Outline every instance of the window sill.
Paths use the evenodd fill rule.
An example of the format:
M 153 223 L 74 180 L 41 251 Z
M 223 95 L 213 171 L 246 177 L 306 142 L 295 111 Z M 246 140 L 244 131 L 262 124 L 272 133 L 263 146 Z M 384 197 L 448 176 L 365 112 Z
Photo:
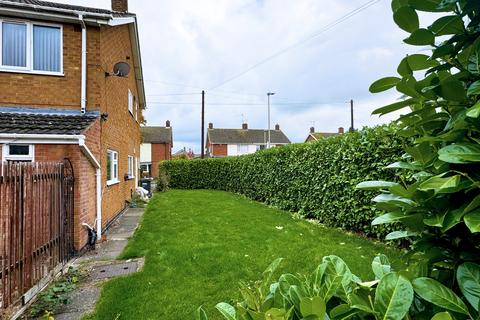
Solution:
M 2 67 L 0 67 L 0 73 L 2 72 L 15 73 L 26 74 L 39 75 L 52 76 L 63 77 L 66 75 L 62 72 L 58 72 L 38 71 L 33 70 L 17 69 L 13 69 Z
M 107 186 L 110 186 L 118 184 L 121 182 L 118 180 L 109 180 L 111 181 L 107 181 Z

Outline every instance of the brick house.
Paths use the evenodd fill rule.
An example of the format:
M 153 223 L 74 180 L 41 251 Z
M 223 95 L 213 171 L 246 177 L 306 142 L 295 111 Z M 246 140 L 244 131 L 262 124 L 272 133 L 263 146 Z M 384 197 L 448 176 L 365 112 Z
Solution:
M 76 250 L 83 249 L 88 239 L 88 233 L 82 222 L 96 227 L 98 235 L 125 208 L 137 184 L 137 170 L 140 151 L 140 125 L 143 121 L 142 111 L 145 107 L 145 99 L 136 15 L 128 12 L 128 0 L 112 0 L 112 10 L 107 10 L 33 0 L 0 0 L 0 113 L 0 161 L 62 161 L 66 157 L 72 162 L 75 178 L 74 241 Z M 125 62 L 130 68 L 128 74 L 125 68 L 116 70 L 124 73 L 112 73 L 117 62 Z
M 158 166 L 161 160 L 171 160 L 172 156 L 173 139 L 172 128 L 169 121 L 166 121 L 166 127 L 154 126 L 141 126 L 142 143 L 140 147 L 140 163 L 142 174 L 143 174 L 149 177 L 158 177 Z
M 267 149 L 268 134 L 268 130 L 260 129 L 248 129 L 248 124 L 244 123 L 241 129 L 232 129 L 214 128 L 212 123 L 209 124 L 206 141 L 206 153 L 208 157 L 218 157 L 235 156 L 254 153 L 259 150 Z M 273 147 L 286 145 L 291 143 L 285 134 L 280 130 L 280 126 L 277 124 L 274 130 L 270 130 L 270 136 L 271 146 Z
M 320 139 L 333 136 L 344 134 L 344 128 L 340 126 L 337 133 L 315 132 L 315 128 L 311 126 L 309 134 L 306 139 L 305 142 L 317 141 Z

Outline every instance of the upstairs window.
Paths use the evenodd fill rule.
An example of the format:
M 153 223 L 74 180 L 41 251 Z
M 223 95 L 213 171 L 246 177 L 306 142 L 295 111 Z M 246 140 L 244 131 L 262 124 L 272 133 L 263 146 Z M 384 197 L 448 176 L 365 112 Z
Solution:
M 130 89 L 128 89 L 128 110 L 133 116 L 133 111 L 135 100 L 134 96 Z
M 13 21 L 5 20 L 0 20 L 0 40 L 1 51 L 0 49 L 1 60 L 0 71 L 26 72 L 46 74 L 60 74 L 63 72 L 62 59 L 62 27 L 55 25 Z
M 107 150 L 107 166 L 106 170 L 107 176 L 107 185 L 111 185 L 119 182 L 118 177 L 118 152 L 111 150 Z
M 3 158 L 5 161 L 13 161 L 30 162 L 34 162 L 34 145 L 17 144 L 8 144 L 3 146 L 4 153 Z

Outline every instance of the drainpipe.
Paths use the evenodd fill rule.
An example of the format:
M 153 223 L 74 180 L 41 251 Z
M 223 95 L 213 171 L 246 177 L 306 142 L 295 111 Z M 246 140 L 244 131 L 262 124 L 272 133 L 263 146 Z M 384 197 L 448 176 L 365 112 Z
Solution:
M 85 115 L 86 109 L 86 105 L 87 99 L 86 101 L 87 81 L 87 32 L 86 25 L 83 19 L 83 14 L 79 14 L 79 18 L 82 30 L 81 49 L 81 113 Z
M 97 239 L 100 240 L 102 233 L 102 197 L 101 174 L 101 167 L 99 162 L 92 153 L 89 149 L 85 143 L 85 141 L 82 137 L 79 141 L 79 146 L 81 150 L 88 159 L 92 165 L 96 170 L 96 215 Z

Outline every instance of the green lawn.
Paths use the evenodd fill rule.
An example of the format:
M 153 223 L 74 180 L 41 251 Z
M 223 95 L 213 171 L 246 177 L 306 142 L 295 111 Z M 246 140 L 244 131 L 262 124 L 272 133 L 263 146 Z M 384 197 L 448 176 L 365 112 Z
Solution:
M 320 263 L 323 256 L 334 254 L 344 259 L 355 273 L 361 277 L 373 278 L 369 266 L 375 254 L 382 252 L 393 258 L 398 257 L 399 252 L 354 235 L 347 234 L 337 229 L 331 229 L 294 218 L 289 214 L 229 193 L 217 191 L 186 191 L 174 190 L 166 193 L 155 195 L 147 209 L 141 225 L 122 255 L 122 259 L 145 256 L 146 263 L 143 271 L 128 277 L 112 280 L 105 284 L 93 319 L 183 319 L 193 319 L 193 313 L 199 305 L 204 305 L 214 319 L 220 319 L 213 308 L 216 303 L 238 297 L 238 281 L 243 280 L 256 280 L 271 261 L 279 257 L 285 258 L 279 272 L 311 272 Z

